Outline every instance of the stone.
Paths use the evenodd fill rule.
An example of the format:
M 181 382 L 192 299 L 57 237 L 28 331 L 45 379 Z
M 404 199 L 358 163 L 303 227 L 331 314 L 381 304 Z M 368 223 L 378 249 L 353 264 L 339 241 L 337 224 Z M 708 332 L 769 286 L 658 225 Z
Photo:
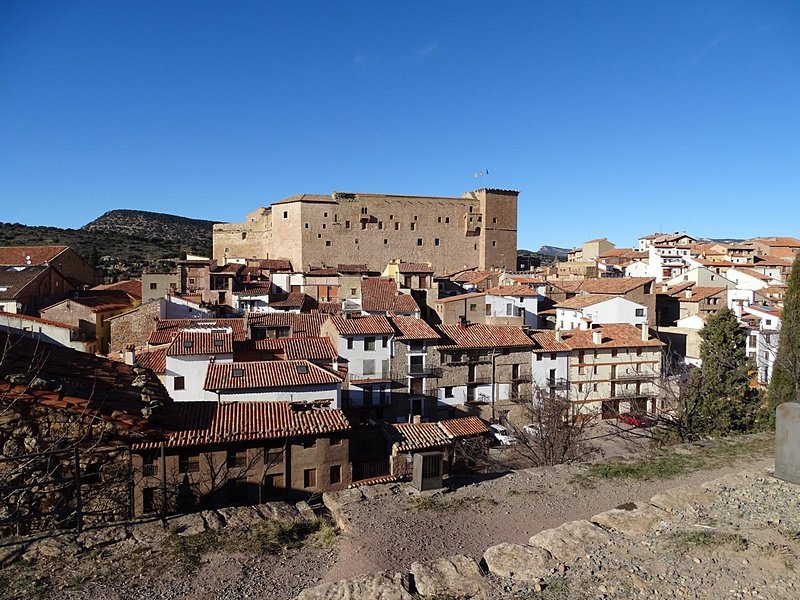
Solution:
M 775 464 L 774 477 L 796 484 L 800 483 L 800 403 L 794 402 L 788 402 L 779 405 L 776 410 L 775 451 Z
M 84 548 L 89 549 L 105 546 L 121 542 L 129 538 L 130 534 L 127 528 L 123 525 L 114 525 L 112 526 L 102 526 L 85 530 L 78 536 L 77 540 Z
M 12 563 L 21 557 L 28 549 L 28 544 L 24 543 L 20 543 L 8 546 L 0 546 L 0 566 L 5 566 Z
M 262 514 L 265 519 L 272 519 L 289 522 L 294 522 L 300 519 L 301 515 L 296 507 L 286 502 L 270 502 L 256 506 L 257 510 Z
M 229 507 L 221 508 L 216 511 L 225 522 L 227 528 L 245 529 L 256 523 L 264 520 L 263 515 L 253 507 L 249 506 L 240 506 L 238 507 Z
M 669 512 L 699 506 L 707 507 L 712 505 L 717 499 L 716 494 L 709 490 L 698 486 L 687 485 L 674 488 L 662 493 L 656 495 L 651 498 L 650 503 L 655 506 Z
M 25 553 L 25 558 L 32 558 L 37 556 L 41 556 L 49 558 L 59 557 L 75 553 L 75 549 L 68 541 L 57 538 L 44 538 L 35 541 L 30 544 Z
M 393 495 L 394 493 L 395 486 L 387 484 L 377 484 L 375 485 L 370 485 L 364 486 L 360 489 L 365 499 L 370 500 L 386 496 Z
M 159 520 L 151 520 L 137 523 L 130 528 L 130 532 L 133 539 L 140 543 L 150 545 L 154 545 L 164 538 L 166 534 L 163 523 Z
M 622 508 L 615 508 L 592 517 L 591 521 L 606 529 L 612 529 L 628 536 L 640 536 L 662 528 L 662 524 L 672 521 L 673 517 L 667 512 L 648 503 L 634 502 L 626 505 Z
M 556 528 L 545 530 L 531 537 L 528 543 L 532 546 L 539 546 L 549 551 L 556 560 L 564 562 L 570 562 L 603 545 L 611 540 L 612 536 L 606 531 L 586 520 L 579 520 L 566 523 Z
M 403 588 L 400 575 L 396 574 L 392 576 L 384 572 L 320 585 L 304 590 L 297 596 L 295 600 L 413 600 L 413 596 Z
M 188 536 L 200 534 L 206 530 L 206 525 L 204 520 L 200 514 L 195 513 L 182 515 L 168 519 L 167 524 L 167 530 L 175 533 L 180 536 Z
M 488 599 L 488 587 L 482 572 L 474 560 L 465 556 L 452 556 L 452 557 L 433 560 L 422 563 L 414 562 L 411 566 L 411 571 L 414 576 L 415 587 L 420 596 L 464 596 L 476 599 Z
M 486 549 L 483 558 L 490 572 L 501 577 L 506 577 L 526 582 L 537 581 L 546 577 L 549 573 L 554 564 L 551 553 L 546 549 L 536 546 L 530 546 L 508 543 L 502 543 Z
M 226 523 L 223 517 L 214 510 L 207 510 L 200 513 L 205 522 L 207 529 L 212 530 L 219 530 L 225 527 Z
M 333 520 L 336 525 L 342 532 L 346 533 L 352 530 L 349 518 L 347 514 L 347 506 L 353 503 L 362 501 L 364 497 L 360 487 L 336 492 L 327 492 L 323 493 L 323 502 L 330 512 Z
M 295 507 L 299 513 L 300 517 L 307 520 L 312 520 L 316 518 L 316 515 L 313 510 L 307 502 L 301 500 L 295 504 Z

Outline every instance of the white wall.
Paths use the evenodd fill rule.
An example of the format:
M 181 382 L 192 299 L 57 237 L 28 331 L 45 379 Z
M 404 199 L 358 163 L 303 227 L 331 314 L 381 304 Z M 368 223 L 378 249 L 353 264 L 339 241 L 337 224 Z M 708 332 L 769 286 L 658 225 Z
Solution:
M 581 323 L 588 319 L 594 324 L 629 323 L 637 326 L 648 322 L 647 307 L 621 297 L 615 297 L 580 309 L 558 308 L 556 318 L 556 329 L 562 329 L 566 330 L 580 328 Z M 641 312 L 641 316 L 637 316 L 637 310 Z
M 176 401 L 218 401 L 215 393 L 203 390 L 209 362 L 209 355 L 166 356 L 166 388 L 172 399 Z M 233 362 L 233 354 L 216 354 L 216 363 L 228 363 Z M 184 376 L 184 390 L 174 390 L 174 378 L 178 376 Z
M 230 402 L 240 401 L 247 402 L 259 401 L 268 402 L 286 401 L 295 402 L 312 402 L 316 400 L 332 400 L 331 408 L 341 409 L 341 384 L 330 384 L 283 387 L 278 387 L 263 389 L 221 390 L 219 396 L 221 401 Z M 207 391 L 216 398 L 216 393 L 212 390 Z

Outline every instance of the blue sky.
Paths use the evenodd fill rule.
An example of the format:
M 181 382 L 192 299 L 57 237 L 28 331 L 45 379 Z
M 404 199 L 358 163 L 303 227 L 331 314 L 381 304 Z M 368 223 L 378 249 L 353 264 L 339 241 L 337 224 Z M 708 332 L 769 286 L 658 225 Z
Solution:
M 620 247 L 633 245 L 637 237 L 659 231 L 684 231 L 706 237 L 800 236 L 800 3 L 795 1 L 647 2 L 636 1 L 402 2 L 152 2 L 0 1 L 0 221 L 76 228 L 117 207 L 221 221 L 242 221 L 247 212 L 293 194 L 344 191 L 453 196 L 484 186 L 520 190 L 518 247 L 535 249 L 544 244 L 570 247 L 603 235 Z

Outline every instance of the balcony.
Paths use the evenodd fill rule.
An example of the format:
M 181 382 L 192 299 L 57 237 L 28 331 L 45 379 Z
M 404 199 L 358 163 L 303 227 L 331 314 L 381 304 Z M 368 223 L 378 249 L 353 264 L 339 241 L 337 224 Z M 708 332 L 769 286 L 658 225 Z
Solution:
M 623 373 L 612 374 L 611 382 L 645 382 L 654 380 L 656 378 L 655 374 L 642 372 L 631 371 L 627 371 Z
M 410 365 L 407 369 L 407 375 L 414 377 L 441 377 L 442 373 L 441 368 L 435 367 L 431 367 L 415 365 Z
M 387 381 L 391 381 L 391 375 L 389 369 L 376 369 L 372 372 L 366 373 L 356 373 L 351 371 L 349 374 L 349 380 L 351 384 L 358 385 L 362 383 L 372 382 Z
M 528 375 L 526 375 L 521 374 L 514 377 L 512 377 L 511 382 L 517 384 L 530 383 L 532 378 Z
M 488 384 L 492 384 L 492 377 L 489 375 L 480 375 L 474 374 L 476 375 L 468 375 L 466 385 Z

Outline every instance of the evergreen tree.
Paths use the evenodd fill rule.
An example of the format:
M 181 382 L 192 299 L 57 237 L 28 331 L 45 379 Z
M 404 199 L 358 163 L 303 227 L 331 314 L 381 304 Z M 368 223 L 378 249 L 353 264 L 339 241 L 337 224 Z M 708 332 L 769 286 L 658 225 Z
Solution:
M 708 318 L 706 325 L 700 333 L 702 340 L 700 351 L 702 363 L 699 382 L 692 390 L 696 397 L 697 417 L 697 433 L 715 435 L 750 431 L 761 425 L 760 407 L 761 403 L 758 392 L 750 386 L 749 368 L 750 364 L 746 354 L 746 337 L 734 313 L 729 308 L 724 308 Z
M 769 390 L 769 405 L 772 410 L 779 404 L 789 401 L 800 402 L 800 260 L 795 259 L 789 279 L 783 305 L 781 320 L 782 324 L 780 333 L 778 349 Z

